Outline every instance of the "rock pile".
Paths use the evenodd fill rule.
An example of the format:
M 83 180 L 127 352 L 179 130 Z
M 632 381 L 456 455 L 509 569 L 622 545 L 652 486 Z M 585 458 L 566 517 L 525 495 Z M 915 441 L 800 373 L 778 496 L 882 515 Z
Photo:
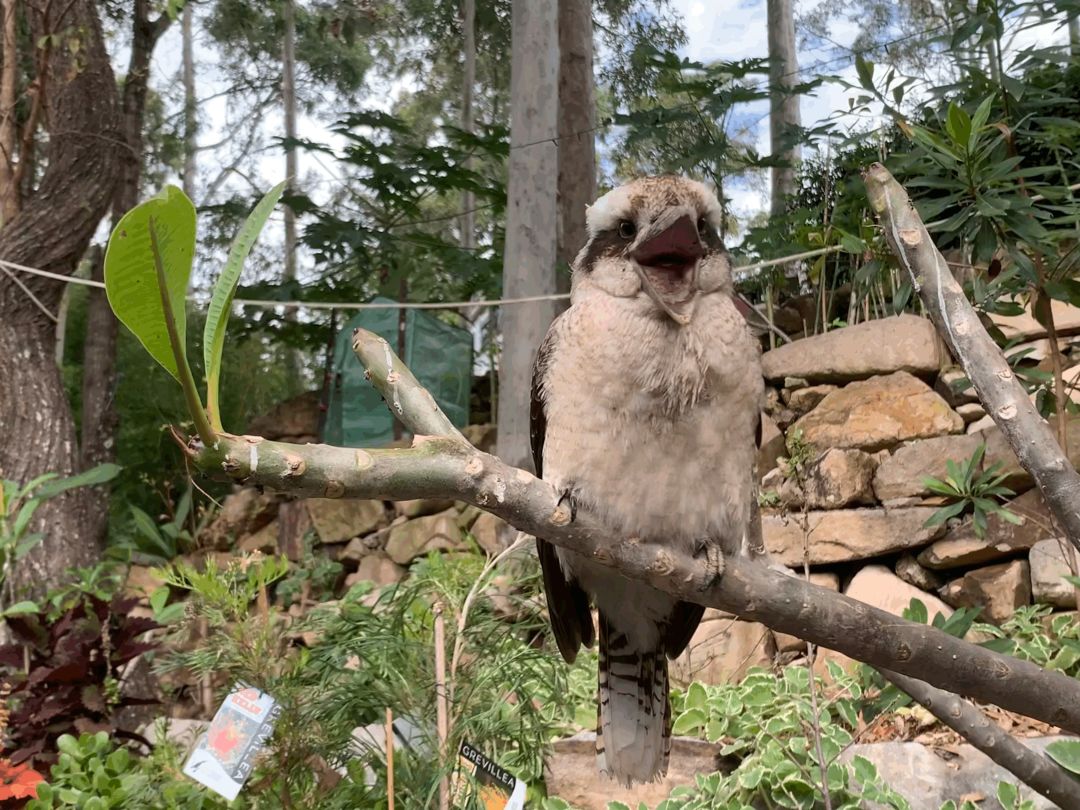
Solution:
M 780 562 L 801 570 L 805 562 L 817 575 L 830 575 L 845 594 L 899 615 L 913 597 L 925 602 L 931 615 L 963 606 L 981 607 L 983 619 L 1001 623 L 1019 606 L 1033 601 L 1065 608 L 1076 607 L 1074 588 L 1061 578 L 1070 571 L 1068 549 L 1055 530 L 1046 505 L 995 425 L 982 423 L 983 410 L 928 320 L 910 315 L 868 322 L 797 341 L 763 354 L 763 367 L 767 381 L 765 445 L 759 458 L 764 544 Z M 987 447 L 982 469 L 999 462 L 1017 496 L 1005 506 L 1021 519 L 1018 525 L 992 514 L 984 536 L 978 537 L 969 517 L 927 527 L 928 518 L 949 501 L 933 493 L 924 482 L 929 477 L 945 479 L 947 461 L 966 461 L 983 443 Z M 1066 308 L 1057 313 L 1066 333 L 1066 377 L 1080 376 L 1080 345 L 1068 334 L 1080 332 L 1080 313 Z M 1037 344 L 1046 335 L 1032 318 L 1008 318 L 1005 327 Z M 1075 465 L 1080 459 L 1080 418 L 1074 417 L 1068 423 L 1070 458 Z M 745 646 L 728 641 L 720 652 L 745 660 Z M 746 631 L 752 636 L 761 630 L 756 625 Z M 729 628 L 727 638 L 742 637 Z M 762 660 L 771 651 L 762 644 Z

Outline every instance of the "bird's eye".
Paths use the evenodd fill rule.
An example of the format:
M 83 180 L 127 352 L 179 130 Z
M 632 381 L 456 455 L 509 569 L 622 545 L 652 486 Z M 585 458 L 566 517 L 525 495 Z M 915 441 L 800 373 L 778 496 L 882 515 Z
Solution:
M 700 217 L 697 223 L 697 228 L 699 235 L 704 235 L 708 230 L 709 225 L 705 217 Z
M 618 225 L 618 232 L 621 237 L 625 239 L 632 239 L 636 234 L 636 226 L 629 220 L 621 220 Z

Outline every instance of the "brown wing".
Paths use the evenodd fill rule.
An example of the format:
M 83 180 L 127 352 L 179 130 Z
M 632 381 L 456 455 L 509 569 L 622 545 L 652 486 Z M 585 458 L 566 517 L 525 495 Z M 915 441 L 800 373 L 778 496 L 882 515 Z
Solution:
M 569 663 L 573 662 L 581 645 L 591 647 L 596 638 L 587 594 L 576 583 L 565 576 L 554 546 L 538 537 L 537 544 L 550 620 L 557 645 L 564 659 Z M 543 452 L 547 426 L 544 405 L 543 380 L 555 342 L 554 323 L 538 351 L 533 373 L 530 415 L 530 437 L 534 464 L 537 476 L 543 478 Z
M 665 651 L 668 657 L 673 659 L 679 656 L 687 647 L 700 623 L 704 610 L 704 606 L 692 602 L 680 601 L 676 605 L 667 623 L 662 629 L 662 635 Z

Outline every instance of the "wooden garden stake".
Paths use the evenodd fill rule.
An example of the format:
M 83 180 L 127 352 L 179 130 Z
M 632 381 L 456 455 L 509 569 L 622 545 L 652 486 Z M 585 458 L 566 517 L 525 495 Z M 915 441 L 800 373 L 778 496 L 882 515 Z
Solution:
M 391 708 L 386 707 L 385 734 L 386 759 L 387 767 L 387 790 L 388 810 L 394 810 L 394 755 L 393 732 L 393 716 Z
M 434 622 L 436 717 L 441 776 L 439 783 L 439 810 L 449 810 L 449 783 L 447 773 L 448 710 L 446 684 L 445 627 L 442 601 L 436 601 L 433 607 Z

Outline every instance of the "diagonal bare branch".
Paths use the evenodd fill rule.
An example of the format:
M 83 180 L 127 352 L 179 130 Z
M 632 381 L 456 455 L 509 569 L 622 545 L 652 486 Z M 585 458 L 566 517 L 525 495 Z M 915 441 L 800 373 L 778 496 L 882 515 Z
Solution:
M 1080 733 L 1080 682 L 1025 662 L 978 647 L 928 626 L 917 624 L 741 557 L 729 559 L 719 580 L 707 561 L 677 554 L 667 547 L 635 538 L 611 538 L 589 514 L 580 512 L 573 521 L 552 487 L 524 470 L 514 468 L 453 436 L 429 436 L 418 431 L 411 448 L 362 450 L 318 445 L 290 445 L 253 437 L 220 435 L 212 448 L 194 444 L 188 449 L 195 467 L 207 473 L 312 497 L 346 497 L 397 500 L 438 497 L 464 500 L 497 515 L 520 530 L 618 569 L 622 574 L 688 600 L 715 607 L 799 637 L 878 667 L 917 677 L 938 686 Z M 408 425 L 430 429 L 445 424 L 411 374 L 400 374 L 404 365 L 391 350 L 388 362 L 383 347 L 361 341 L 360 354 L 383 359 L 368 368 L 370 379 L 382 391 L 388 391 L 387 370 L 400 373 L 394 384 Z M 415 406 L 424 410 L 419 416 L 410 412 Z
M 941 691 L 920 680 L 882 669 L 881 674 L 923 706 L 942 722 L 960 734 L 976 748 L 1034 790 L 1061 807 L 1080 807 L 1080 782 L 1047 757 L 1028 747 L 1000 728 L 980 710 L 957 695 Z
M 881 164 L 874 164 L 863 174 L 870 202 L 880 220 L 886 237 L 941 335 L 973 384 L 984 407 L 1002 432 L 1024 468 L 1031 474 L 1070 542 L 1080 550 L 1080 477 L 1059 445 L 1050 426 L 1041 418 L 1001 352 L 986 331 L 929 235 L 905 190 Z

